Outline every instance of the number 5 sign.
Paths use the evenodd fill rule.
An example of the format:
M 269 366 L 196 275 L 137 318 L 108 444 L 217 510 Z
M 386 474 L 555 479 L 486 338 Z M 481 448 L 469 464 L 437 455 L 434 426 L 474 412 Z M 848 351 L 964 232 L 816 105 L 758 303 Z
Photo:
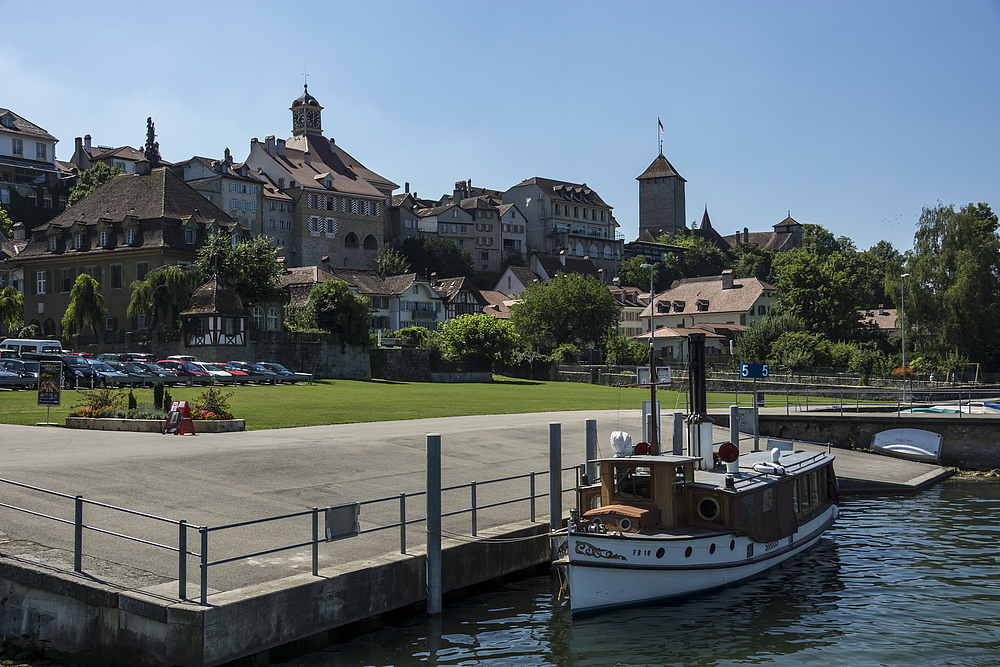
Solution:
M 768 364 L 740 364 L 740 374 L 742 378 L 764 378 L 768 377 Z

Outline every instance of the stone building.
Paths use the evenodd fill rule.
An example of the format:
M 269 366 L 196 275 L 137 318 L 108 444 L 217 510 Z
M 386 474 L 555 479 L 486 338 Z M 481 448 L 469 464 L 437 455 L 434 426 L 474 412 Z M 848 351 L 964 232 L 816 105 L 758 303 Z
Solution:
M 280 191 L 291 198 L 292 212 L 284 255 L 287 266 L 320 265 L 324 257 L 333 265 L 343 267 L 374 268 L 376 254 L 384 242 L 384 226 L 392 192 L 398 186 L 367 168 L 336 144 L 333 138 L 327 139 L 323 133 L 320 103 L 307 90 L 292 103 L 292 136 L 286 141 L 269 136 L 262 142 L 252 138 L 246 165 L 249 169 L 262 172 Z
M 664 233 L 675 235 L 686 229 L 685 208 L 685 180 L 673 167 L 661 152 L 641 175 L 637 177 L 639 184 L 639 236 L 648 231 L 654 240 Z

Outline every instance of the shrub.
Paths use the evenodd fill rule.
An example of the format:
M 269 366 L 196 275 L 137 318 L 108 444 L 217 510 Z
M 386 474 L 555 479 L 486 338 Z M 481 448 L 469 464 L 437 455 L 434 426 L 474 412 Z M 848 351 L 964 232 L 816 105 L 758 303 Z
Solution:
M 192 417 L 200 419 L 232 419 L 233 417 L 227 400 L 233 395 L 233 391 L 227 393 L 213 387 L 209 387 L 201 394 L 192 411 Z M 195 416 L 196 411 L 199 416 Z
M 162 381 L 157 381 L 154 385 L 153 389 L 154 401 L 153 406 L 158 409 L 163 409 L 163 403 L 165 386 Z
M 89 390 L 80 390 L 82 402 L 73 406 L 78 412 L 84 410 L 90 412 L 97 412 L 105 409 L 125 407 L 126 400 L 124 396 L 123 390 L 107 387 Z
M 163 402 L 161 407 L 165 410 L 169 410 L 173 401 L 172 402 L 172 397 L 168 389 L 165 388 L 163 392 Z
M 578 346 L 568 343 L 564 343 L 553 350 L 550 356 L 553 362 L 560 364 L 578 364 L 580 354 Z
M 134 410 L 137 406 L 137 401 L 135 397 L 131 388 L 130 388 L 128 392 L 128 410 Z

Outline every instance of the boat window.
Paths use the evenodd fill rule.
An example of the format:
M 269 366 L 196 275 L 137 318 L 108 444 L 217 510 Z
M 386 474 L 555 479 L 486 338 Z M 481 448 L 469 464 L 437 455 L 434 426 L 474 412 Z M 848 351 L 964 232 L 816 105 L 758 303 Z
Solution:
M 683 494 L 685 487 L 686 479 L 684 465 L 675 465 L 675 479 L 674 481 L 677 495 Z
M 796 513 L 800 512 L 799 496 L 798 491 L 798 484 L 793 482 L 792 487 L 792 500 L 794 509 Z
M 774 490 L 773 488 L 767 488 L 763 490 L 763 507 L 762 511 L 766 513 L 772 510 L 773 506 Z
M 746 494 L 742 500 L 742 518 L 744 522 L 748 522 L 754 519 L 754 494 Z
M 648 500 L 652 498 L 650 468 L 633 466 L 615 466 L 614 471 L 614 497 L 621 499 L 644 499 Z
M 809 475 L 810 479 L 810 494 L 811 505 L 814 506 L 819 505 L 818 471 L 814 471 Z

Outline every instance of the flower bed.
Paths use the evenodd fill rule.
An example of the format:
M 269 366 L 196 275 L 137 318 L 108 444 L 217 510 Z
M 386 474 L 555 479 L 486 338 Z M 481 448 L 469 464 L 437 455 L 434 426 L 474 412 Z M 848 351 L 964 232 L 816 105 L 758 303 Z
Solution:
M 149 419 L 90 418 L 67 416 L 66 421 L 66 427 L 80 429 L 162 433 L 165 420 Z M 194 419 L 193 423 L 196 433 L 212 433 L 245 431 L 245 419 Z

